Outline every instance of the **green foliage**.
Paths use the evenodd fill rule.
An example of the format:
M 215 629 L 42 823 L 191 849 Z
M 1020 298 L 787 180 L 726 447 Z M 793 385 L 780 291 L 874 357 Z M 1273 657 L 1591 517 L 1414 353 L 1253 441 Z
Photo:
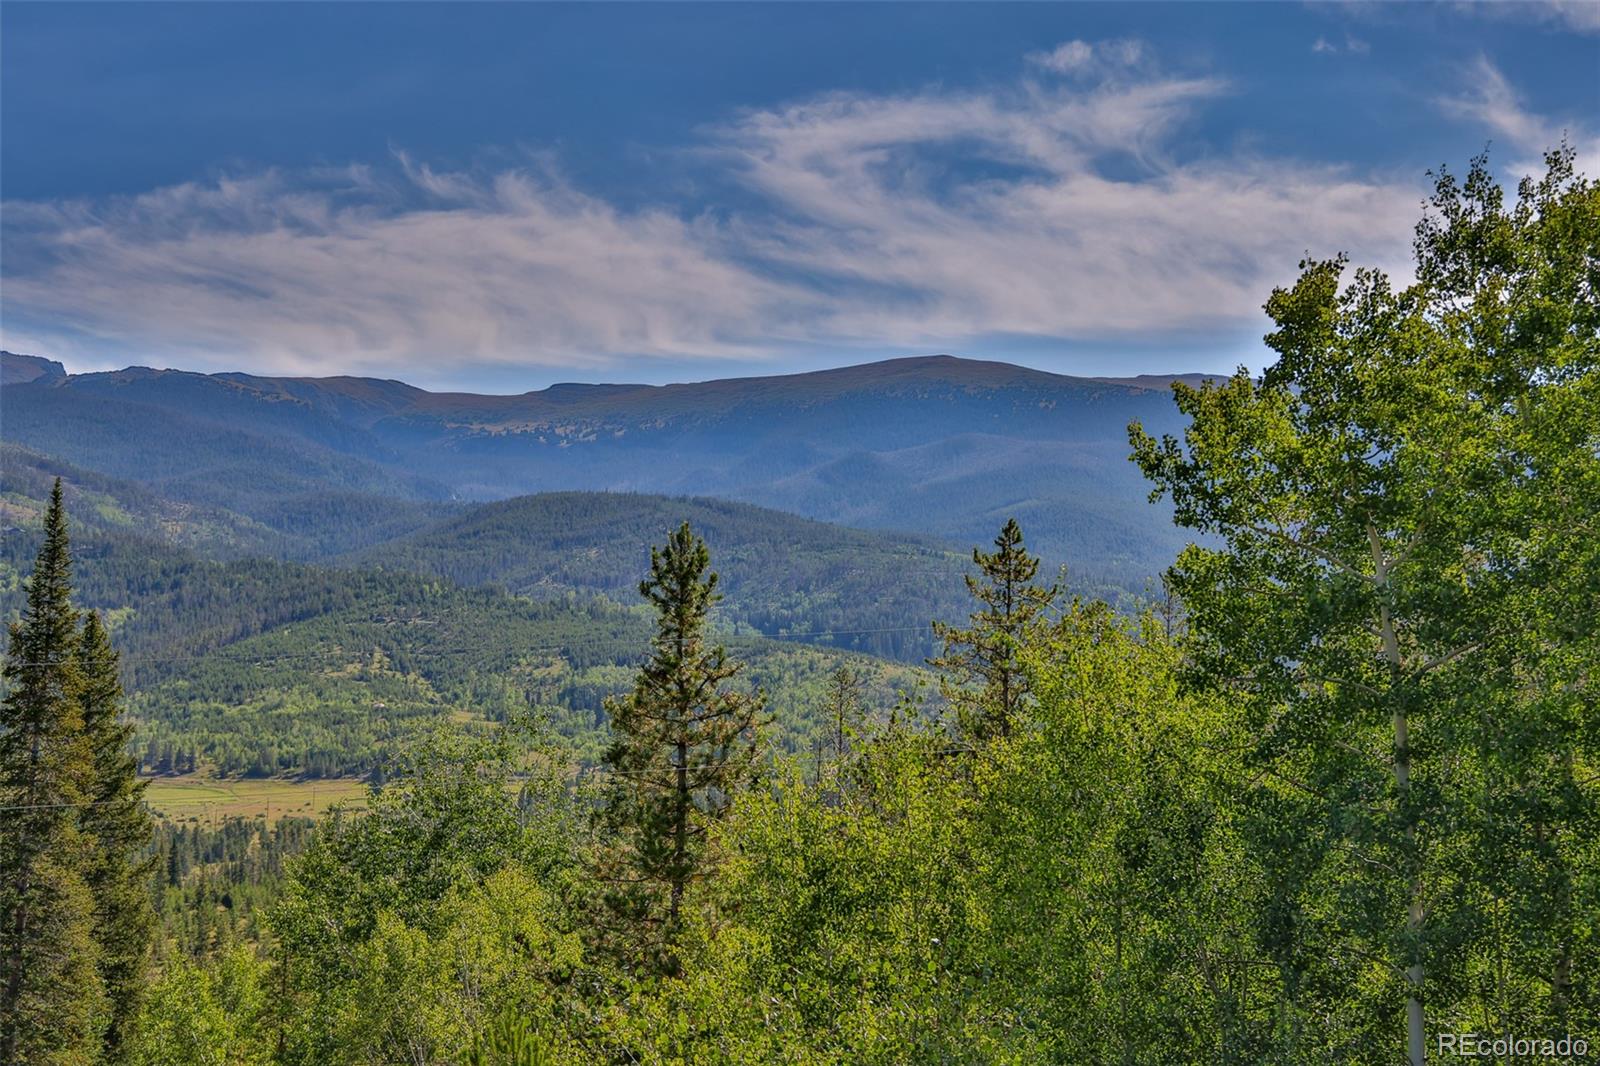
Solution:
M 98 617 L 89 613 L 81 628 L 72 600 L 71 558 L 62 484 L 55 481 L 44 517 L 45 536 L 30 580 L 21 619 L 14 623 L 3 675 L 7 690 L 0 708 L 0 802 L 6 826 L 0 849 L 0 1054 L 8 1064 L 73 1063 L 121 1058 L 143 987 L 153 928 L 147 881 L 150 865 L 141 859 L 150 838 L 150 822 L 126 747 L 132 730 L 123 721 L 116 657 Z
M 1261 1013 L 1278 988 L 1238 947 L 1266 874 L 1249 865 L 1234 824 L 1232 797 L 1241 780 L 1214 751 L 1226 720 L 1212 699 L 1179 694 L 1176 649 L 1149 618 L 1135 625 L 1093 604 L 1079 607 L 1021 651 L 1037 698 L 1006 735 L 974 751 L 950 747 L 936 724 L 912 714 L 864 735 L 825 780 L 811 784 L 793 767 L 770 789 L 747 794 L 718 833 L 728 859 L 691 898 L 679 980 L 646 985 L 612 1001 L 607 1020 L 618 1057 L 653 1063 L 1255 1062 L 1268 1030 Z
M 556 1060 L 527 1020 L 514 1012 L 508 1011 L 497 1017 L 487 1031 L 475 1037 L 472 1050 L 467 1059 L 467 1066 L 556 1066 Z
M 1277 992 L 1273 974 L 1247 953 L 1249 918 L 1267 875 L 1240 847 L 1234 802 L 1245 772 L 1217 755 L 1226 719 L 1217 700 L 1177 689 L 1178 650 L 1150 615 L 1130 623 L 1098 604 L 1074 604 L 1058 626 L 1026 652 L 1037 701 L 1031 729 L 981 759 L 975 771 L 982 876 L 990 887 L 982 958 L 994 994 L 1020 1026 L 1030 1027 L 1051 1061 L 1246 1063 L 1260 1061 L 1264 1044 L 1262 1012 Z
M 836 768 L 841 766 L 853 740 L 859 733 L 864 723 L 867 709 L 865 703 L 862 674 L 847 665 L 841 665 L 830 675 L 822 706 L 823 735 L 813 741 L 819 773 L 825 757 Z
M 249 948 L 239 947 L 222 956 L 212 968 L 182 959 L 169 960 L 147 994 L 126 1061 L 131 1066 L 262 1066 L 272 1060 L 266 1025 L 268 993 L 265 968 Z
M 239 946 L 259 943 L 268 936 L 262 919 L 283 891 L 289 860 L 302 853 L 309 844 L 313 822 L 304 818 L 284 818 L 271 825 L 264 820 L 232 817 L 213 827 L 160 822 L 150 854 L 155 873 L 157 906 L 160 928 L 159 950 L 162 959 L 213 959 Z
M 571 810 L 556 769 L 540 756 L 530 765 L 512 730 L 481 738 L 443 730 L 418 738 L 382 786 L 373 789 L 368 811 L 329 821 L 298 863 L 270 922 L 277 940 L 275 1017 L 271 1024 L 283 1045 L 282 1062 L 426 1061 L 470 1046 L 473 1034 L 501 1008 L 517 1007 L 533 1018 L 548 1018 L 560 996 L 559 983 L 581 959 L 580 939 L 565 927 L 557 896 L 575 851 L 576 813 Z
M 97 613 L 87 613 L 77 648 L 81 686 L 79 696 L 84 734 L 93 759 L 78 825 L 93 843 L 94 854 L 84 876 L 96 904 L 95 925 L 100 983 L 109 1001 L 104 1038 L 105 1054 L 113 1062 L 120 1056 L 142 992 L 155 924 L 148 887 L 154 860 L 145 857 L 152 834 L 152 819 L 142 800 L 145 784 L 135 779 L 136 760 L 127 752 L 134 727 L 123 720 L 123 697 L 116 655 Z
M 1189 547 L 1171 573 L 1194 633 L 1190 679 L 1238 693 L 1240 741 L 1261 783 L 1243 797 L 1252 849 L 1280 872 L 1258 918 L 1260 943 L 1285 974 L 1278 1055 L 1360 1061 L 1399 1045 L 1419 1064 L 1428 1027 L 1478 1024 L 1486 1031 L 1539 1032 L 1597 1010 L 1590 940 L 1595 909 L 1573 890 L 1595 879 L 1594 699 L 1573 669 L 1596 652 L 1592 632 L 1574 632 L 1571 611 L 1594 617 L 1595 516 L 1600 513 L 1600 343 L 1593 283 L 1600 261 L 1600 188 L 1572 175 L 1570 151 L 1558 151 L 1509 212 L 1480 159 L 1463 186 L 1441 175 L 1430 216 L 1417 231 L 1418 285 L 1396 292 L 1381 273 L 1362 269 L 1341 289 L 1343 260 L 1307 263 L 1299 281 L 1267 302 L 1279 361 L 1254 383 L 1242 372 L 1221 388 L 1177 389 L 1179 406 L 1193 419 L 1183 445 L 1132 431 L 1136 458 L 1187 525 L 1223 537 L 1222 548 Z

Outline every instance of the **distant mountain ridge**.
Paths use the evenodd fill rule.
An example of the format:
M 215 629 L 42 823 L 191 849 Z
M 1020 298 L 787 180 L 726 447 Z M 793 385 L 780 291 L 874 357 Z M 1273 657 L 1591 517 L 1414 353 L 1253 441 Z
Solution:
M 286 378 L 227 372 L 215 374 L 134 366 L 122 370 L 68 375 L 60 362 L 0 351 L 6 383 L 41 383 L 167 406 L 183 398 L 289 404 L 302 413 L 330 415 L 367 430 L 393 418 L 432 416 L 451 426 L 500 427 L 587 418 L 607 423 L 640 417 L 662 420 L 721 414 L 778 403 L 787 406 L 818 406 L 862 393 L 925 399 L 942 391 L 1053 390 L 1068 387 L 1092 392 L 1101 387 L 1165 395 L 1176 380 L 1196 385 L 1207 374 L 1141 375 L 1134 377 L 1070 377 L 994 361 L 965 359 L 947 355 L 899 358 L 826 370 L 659 385 L 562 383 L 518 394 L 483 394 L 427 391 L 396 380 L 346 376 Z
M 0 349 L 0 385 L 22 384 L 42 378 L 65 378 L 67 374 L 64 366 L 60 362 L 29 355 L 21 355 Z
M 488 500 L 538 492 L 602 490 L 728 497 L 844 525 L 925 533 L 960 543 L 986 543 L 1007 517 L 1018 516 L 1036 548 L 1088 579 L 1137 587 L 1169 562 L 1182 541 L 1127 459 L 1126 425 L 1136 419 L 1155 432 L 1176 432 L 1182 424 L 1163 379 L 1073 378 L 1001 363 L 940 356 L 898 359 L 830 370 L 660 386 L 560 384 L 519 395 L 434 394 L 397 381 L 362 378 L 285 378 L 133 368 L 107 373 L 22 375 L 43 361 L 9 355 L 0 412 L 6 440 L 104 474 L 138 482 L 178 500 L 227 508 L 255 519 L 282 513 L 286 501 L 333 492 L 415 501 Z

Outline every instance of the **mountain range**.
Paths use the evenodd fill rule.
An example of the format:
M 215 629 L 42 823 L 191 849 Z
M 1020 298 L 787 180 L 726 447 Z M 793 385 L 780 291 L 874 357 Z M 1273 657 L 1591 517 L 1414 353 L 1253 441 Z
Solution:
M 1185 541 L 1127 458 L 1126 424 L 1136 419 L 1157 434 L 1181 429 L 1168 377 L 1082 378 L 947 356 L 900 359 L 824 371 L 662 386 L 560 384 L 514 396 L 427 392 L 398 381 L 351 377 L 286 378 L 136 368 L 70 375 L 55 361 L 6 353 L 1 358 L 0 435 L 8 443 L 203 511 L 232 516 L 278 540 L 280 556 L 315 560 L 369 549 L 457 514 L 463 505 L 535 493 L 594 491 L 721 497 L 846 526 L 930 536 L 959 549 L 988 542 L 1008 517 L 1019 518 L 1034 549 L 1085 584 L 1139 589 L 1168 564 Z

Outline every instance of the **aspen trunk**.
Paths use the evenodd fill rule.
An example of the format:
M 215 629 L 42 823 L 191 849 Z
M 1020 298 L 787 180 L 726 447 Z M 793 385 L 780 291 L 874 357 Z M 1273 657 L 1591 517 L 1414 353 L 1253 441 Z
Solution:
M 1403 832 L 1411 866 L 1407 930 L 1412 942 L 1410 963 L 1405 970 L 1407 986 L 1407 1060 L 1410 1066 L 1425 1066 L 1425 1021 L 1422 998 L 1424 974 L 1420 943 L 1425 917 L 1422 880 L 1416 854 L 1416 827 L 1414 816 L 1407 812 Z M 1389 561 L 1385 556 L 1377 530 L 1368 522 L 1367 531 L 1374 564 L 1374 578 L 1379 600 L 1379 625 L 1384 657 L 1390 672 L 1390 698 L 1398 700 L 1397 690 L 1402 680 L 1403 663 L 1394 622 L 1387 602 L 1389 587 Z M 1411 768 L 1409 745 L 1409 721 L 1402 703 L 1397 702 L 1393 710 L 1394 750 L 1394 773 L 1398 802 L 1403 806 L 1408 803 Z

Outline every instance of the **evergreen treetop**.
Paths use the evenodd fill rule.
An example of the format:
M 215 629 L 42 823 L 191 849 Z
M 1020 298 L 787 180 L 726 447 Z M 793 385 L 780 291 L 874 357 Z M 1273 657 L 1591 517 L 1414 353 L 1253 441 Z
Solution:
M 1009 519 L 995 540 L 995 550 L 989 554 L 975 548 L 972 557 L 982 576 L 966 575 L 968 592 L 981 604 L 965 629 L 934 621 L 934 634 L 944 642 L 944 652 L 928 663 L 941 672 L 941 688 L 957 712 L 963 736 L 978 742 L 1009 735 L 1030 697 L 1030 685 L 1018 653 L 1040 634 L 1060 593 L 1059 585 L 1035 585 L 1040 562 L 1026 550 L 1020 525 L 1014 518 Z

